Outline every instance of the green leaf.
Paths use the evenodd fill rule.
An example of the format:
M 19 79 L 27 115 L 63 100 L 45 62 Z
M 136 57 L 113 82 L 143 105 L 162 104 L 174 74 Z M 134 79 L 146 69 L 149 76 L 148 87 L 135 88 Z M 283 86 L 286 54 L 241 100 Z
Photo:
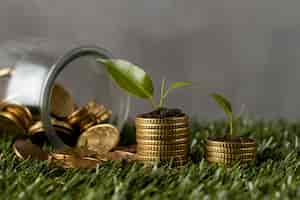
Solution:
M 214 93 L 211 95 L 218 104 L 224 111 L 226 115 L 227 115 L 229 119 L 232 119 L 232 108 L 230 103 L 226 98 L 221 95 Z
M 168 93 L 175 89 L 182 87 L 184 87 L 192 85 L 192 82 L 186 82 L 182 81 L 180 82 L 176 82 L 172 83 L 165 93 L 164 95 L 164 99 L 168 94 Z
M 151 99 L 153 96 L 154 91 L 153 84 L 151 78 L 147 75 L 145 71 L 139 67 L 127 61 L 118 59 L 97 59 L 97 61 L 101 63 L 105 66 L 107 71 L 110 75 L 113 80 L 117 83 L 119 87 L 123 89 L 130 94 L 141 98 L 147 99 Z

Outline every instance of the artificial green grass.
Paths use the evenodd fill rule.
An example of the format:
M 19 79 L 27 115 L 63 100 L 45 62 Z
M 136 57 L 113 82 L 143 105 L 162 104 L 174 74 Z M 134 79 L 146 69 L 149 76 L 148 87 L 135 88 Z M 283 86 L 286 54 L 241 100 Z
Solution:
M 94 170 L 76 170 L 52 169 L 47 166 L 47 162 L 29 160 L 20 162 L 13 153 L 11 148 L 12 140 L 0 138 L 0 199 L 109 199 L 300 199 L 300 153 L 299 149 L 300 123 L 290 123 L 282 121 L 270 122 L 256 122 L 243 120 L 241 131 L 241 135 L 256 138 L 258 143 L 258 157 L 257 162 L 245 167 L 234 166 L 230 168 L 208 164 L 203 158 L 203 148 L 204 140 L 208 135 L 225 132 L 225 126 L 222 122 L 206 123 L 192 123 L 191 160 L 186 166 L 179 168 L 172 168 L 168 166 L 160 166 L 146 167 L 137 163 L 115 162 L 108 162 Z

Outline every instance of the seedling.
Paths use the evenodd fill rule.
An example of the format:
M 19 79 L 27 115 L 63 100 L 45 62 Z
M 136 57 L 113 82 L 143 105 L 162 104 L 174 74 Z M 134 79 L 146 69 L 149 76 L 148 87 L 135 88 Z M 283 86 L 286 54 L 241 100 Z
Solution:
M 152 105 L 154 109 L 161 108 L 164 106 L 166 98 L 170 92 L 177 88 L 183 87 L 191 85 L 191 82 L 177 82 L 173 83 L 166 89 L 166 83 L 165 79 L 162 80 L 160 94 L 160 98 L 159 103 L 156 103 L 154 97 L 154 88 L 152 79 L 150 77 L 142 68 L 127 61 L 119 59 L 97 59 L 98 62 L 102 63 L 105 67 L 110 76 L 117 84 L 121 88 L 131 95 L 144 99 L 148 100 Z
M 219 94 L 214 93 L 211 95 L 216 102 L 224 111 L 228 119 L 228 121 L 230 132 L 230 136 L 232 136 L 235 134 L 236 134 L 237 129 L 237 125 L 241 117 L 241 115 L 234 116 L 231 104 L 225 97 Z

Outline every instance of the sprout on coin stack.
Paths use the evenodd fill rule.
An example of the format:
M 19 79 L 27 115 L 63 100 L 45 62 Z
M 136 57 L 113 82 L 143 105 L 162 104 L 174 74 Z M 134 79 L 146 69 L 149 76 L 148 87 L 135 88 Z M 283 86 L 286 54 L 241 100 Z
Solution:
M 212 163 L 215 163 L 227 165 L 231 165 L 237 162 L 243 164 L 247 163 L 251 161 L 255 161 L 256 157 L 256 144 L 255 140 L 248 138 L 244 138 L 239 136 L 235 136 L 237 133 L 237 124 L 240 120 L 240 116 L 235 117 L 232 111 L 232 107 L 230 103 L 226 98 L 221 95 L 217 94 L 211 94 L 214 99 L 224 111 L 228 118 L 229 130 L 230 134 L 223 136 L 212 136 L 207 139 L 205 149 L 205 156 L 208 161 Z
M 172 165 L 179 166 L 185 164 L 188 160 L 189 138 L 189 132 L 188 117 L 179 109 L 170 109 L 164 107 L 164 102 L 168 94 L 173 90 L 180 87 L 191 85 L 191 82 L 178 82 L 171 84 L 167 90 L 165 87 L 165 80 L 162 81 L 161 90 L 161 95 L 159 104 L 156 104 L 153 96 L 154 92 L 153 84 L 151 78 L 139 67 L 127 61 L 115 59 L 99 59 L 98 61 L 102 63 L 111 77 L 120 87 L 130 94 L 137 97 L 149 100 L 155 111 L 138 115 L 135 121 L 136 126 L 137 144 L 137 159 L 146 164 L 152 164 L 158 162 L 168 162 L 172 161 Z

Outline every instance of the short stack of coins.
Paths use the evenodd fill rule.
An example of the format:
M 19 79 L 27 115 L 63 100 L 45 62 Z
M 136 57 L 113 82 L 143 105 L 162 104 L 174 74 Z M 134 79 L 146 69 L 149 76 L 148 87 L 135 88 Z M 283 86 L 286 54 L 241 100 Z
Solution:
M 205 150 L 205 154 L 206 160 L 212 163 L 224 164 L 225 165 L 230 165 L 234 164 L 238 162 L 242 164 L 245 164 L 249 162 L 257 160 L 256 159 L 256 144 L 255 140 L 249 139 L 238 138 L 238 140 L 226 140 L 223 138 L 213 137 L 209 137 L 206 142 Z
M 161 163 L 170 162 L 175 166 L 179 166 L 183 165 L 188 161 L 189 139 L 189 130 L 188 119 L 187 115 L 182 117 L 171 117 L 159 119 L 153 118 L 147 118 L 137 117 L 135 122 L 136 126 L 137 148 L 137 159 L 142 162 L 146 164 L 151 164 L 159 162 Z

